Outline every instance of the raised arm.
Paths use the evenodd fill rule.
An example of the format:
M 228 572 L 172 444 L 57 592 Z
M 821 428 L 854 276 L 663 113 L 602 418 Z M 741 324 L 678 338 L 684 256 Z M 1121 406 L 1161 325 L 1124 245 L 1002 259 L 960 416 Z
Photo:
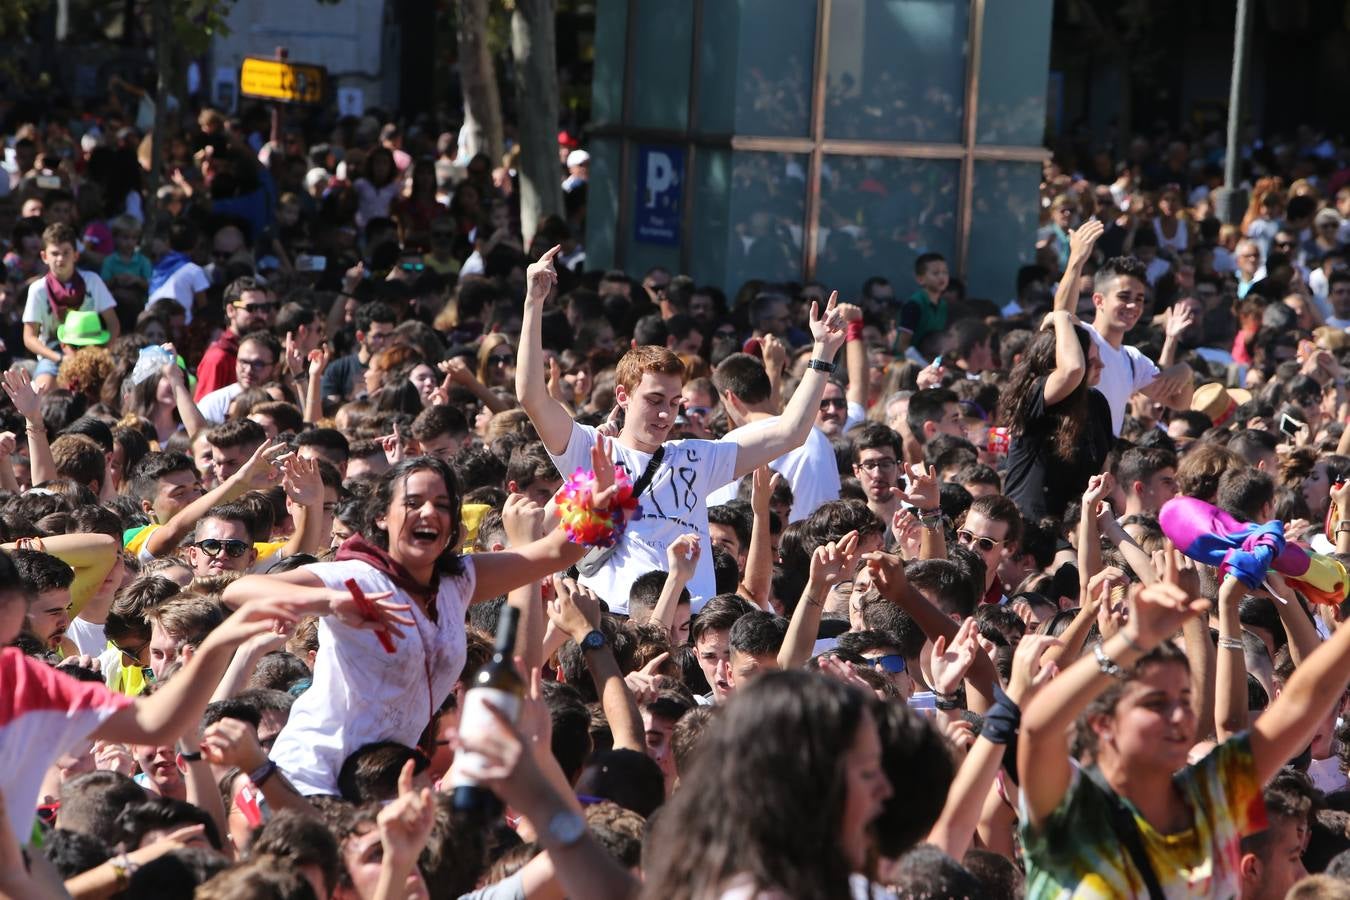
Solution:
M 1044 404 L 1047 408 L 1057 405 L 1069 396 L 1083 380 L 1087 369 L 1087 365 L 1078 336 L 1073 314 L 1066 310 L 1057 310 L 1051 314 L 1055 335 L 1055 369 L 1047 376 L 1044 388 Z
M 263 443 L 237 472 L 220 485 L 183 508 L 166 523 L 151 532 L 145 543 L 145 551 L 156 557 L 173 552 L 193 530 L 198 522 L 213 506 L 230 501 L 251 489 L 265 487 L 272 482 L 276 460 L 288 450 L 285 444 L 270 445 Z
M 1302 605 L 1280 575 L 1272 571 L 1267 575 L 1267 583 L 1280 594 L 1271 596 L 1286 633 L 1292 662 L 1296 666 L 1300 665 L 1322 642 L 1314 624 Z
M 1081 592 L 1088 582 L 1102 567 L 1101 547 L 1097 516 L 1098 507 L 1113 490 L 1115 479 L 1108 473 L 1090 476 L 1087 488 L 1082 496 L 1079 526 L 1077 534 L 1077 557 Z
M 92 533 L 75 533 L 47 537 L 33 540 L 41 542 L 31 549 L 37 549 L 56 557 L 71 567 L 75 576 L 71 586 L 72 605 L 77 613 L 99 588 L 116 563 L 121 544 L 109 535 Z M 0 544 L 0 549 L 11 551 L 20 547 L 17 543 Z
M 909 583 L 905 575 L 902 561 L 897 556 L 873 552 L 864 556 L 876 587 L 883 597 L 908 613 L 931 642 L 941 635 L 951 642 L 958 629 L 958 624 L 936 607 Z M 967 679 L 968 683 L 979 695 L 984 709 L 993 704 L 993 688 L 999 679 L 993 663 L 984 652 L 976 655 Z
M 678 538 L 667 547 L 667 576 L 661 592 L 654 607 L 649 622 L 660 625 L 669 633 L 672 647 L 684 643 L 675 633 L 674 624 L 680 596 L 694 576 L 701 553 L 701 539 L 697 533 L 689 533 Z
M 578 587 L 571 591 L 561 590 L 547 605 L 550 620 L 582 649 L 582 654 L 613 735 L 613 748 L 646 752 L 643 724 L 635 699 L 626 684 L 612 649 L 607 641 L 599 647 L 588 649 L 583 646 L 583 641 L 591 631 L 598 630 L 600 615 L 598 603 L 586 588 Z
M 1238 606 L 1246 589 L 1236 577 L 1225 576 L 1219 592 L 1219 651 L 1216 663 L 1215 718 L 1216 739 L 1221 742 L 1246 729 L 1248 725 L 1248 705 L 1247 676 Z
M 858 533 L 852 530 L 838 542 L 829 542 L 815 549 L 811 557 L 808 582 L 793 612 L 785 638 L 777 658 L 779 669 L 799 668 L 809 660 L 817 637 L 825 599 L 832 586 L 854 571 L 858 556 L 857 551 Z
M 828 379 L 828 373 L 808 367 L 783 413 L 764 428 L 738 430 L 728 435 L 739 447 L 734 477 L 740 478 L 804 443 L 819 411 L 819 403 Z M 812 361 L 831 367 L 845 336 L 844 323 L 836 308 L 838 292 L 833 292 L 822 317 L 817 303 L 811 303 L 810 327 L 814 340 Z M 518 369 L 518 386 L 521 377 Z
M 18 412 L 25 417 L 31 469 L 31 482 L 34 486 L 56 478 L 56 468 L 51 452 L 45 425 L 41 415 L 40 402 L 27 371 L 20 369 L 6 371 L 0 378 L 0 384 Z
M 1195 321 L 1194 312 L 1189 305 L 1178 307 L 1174 305 L 1165 312 L 1164 326 L 1165 340 L 1158 362 L 1159 368 L 1166 369 L 1172 366 L 1177 362 L 1176 357 L 1180 347 L 1180 338 L 1184 333 Z
M 200 411 L 187 384 L 184 372 L 175 361 L 164 365 L 161 369 L 161 377 L 166 378 L 172 387 L 175 404 L 189 438 L 193 438 L 201 431 L 208 427 L 208 423 Z M 169 351 L 176 354 L 170 344 Z
M 1039 827 L 1061 803 L 1069 786 L 1072 772 L 1068 742 L 1069 728 L 1096 697 L 1106 690 L 1112 680 L 1092 656 L 1085 656 L 1072 664 L 1037 695 L 1022 713 L 1018 750 L 1018 768 L 1024 801 L 1032 827 Z M 1209 602 L 1191 598 L 1169 578 L 1154 585 L 1132 590 L 1130 618 L 1121 630 L 1101 644 L 1102 654 L 1127 672 L 1143 654 L 1171 636 L 1190 618 L 1207 610 Z
M 508 603 L 520 612 L 516 655 L 523 658 L 525 671 L 532 671 L 542 666 L 545 658 L 542 652 L 547 617 L 543 602 L 541 580 L 536 580 L 516 588 L 508 593 Z M 536 503 L 528 502 L 523 504 L 512 504 L 503 510 L 503 523 L 508 547 L 522 547 L 542 538 L 544 509 Z
M 1068 265 L 1060 280 L 1054 300 L 1054 311 L 1075 312 L 1078 298 L 1078 283 L 1083 267 L 1092 254 L 1095 244 L 1105 231 L 1105 226 L 1100 220 L 1092 219 L 1070 232 L 1070 255 Z
M 319 470 L 317 460 L 291 455 L 283 463 L 282 485 L 288 499 L 294 504 L 293 531 L 281 551 L 285 557 L 303 553 L 316 554 L 329 544 L 330 536 L 323 534 L 323 523 L 324 487 Z
M 907 466 L 907 489 L 891 488 L 895 495 L 915 507 L 920 528 L 920 559 L 947 559 L 947 554 L 940 502 L 940 487 L 934 467 L 920 463 Z
M 558 281 L 554 260 L 562 248 L 556 245 L 527 268 L 527 287 L 516 373 L 516 389 L 518 398 L 547 449 L 557 456 L 565 451 L 571 434 L 573 421 L 566 408 L 549 394 L 546 385 L 547 367 L 542 346 L 542 307 Z
M 761 466 L 751 474 L 752 484 L 751 502 L 752 514 L 752 528 L 745 569 L 737 593 L 747 598 L 757 607 L 763 609 L 769 608 L 768 602 L 771 593 L 774 557 L 770 521 L 770 503 L 772 478 L 776 475 L 768 466 Z
M 849 404 L 856 404 L 866 411 L 868 398 L 868 374 L 867 349 L 862 337 L 863 326 L 861 308 L 853 304 L 839 304 L 838 309 L 845 322 L 845 361 L 847 377 L 846 400 Z
M 1350 679 L 1350 627 L 1341 627 L 1296 669 L 1284 688 L 1252 726 L 1251 741 L 1257 777 L 1260 783 L 1265 783 L 1291 758 L 1307 746 L 1319 724 L 1339 701 Z

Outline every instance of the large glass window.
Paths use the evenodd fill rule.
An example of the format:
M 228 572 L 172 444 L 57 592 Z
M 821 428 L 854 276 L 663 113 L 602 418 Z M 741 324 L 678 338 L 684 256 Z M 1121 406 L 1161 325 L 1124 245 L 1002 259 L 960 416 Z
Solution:
M 957 143 L 963 138 L 964 90 L 969 21 L 969 0 L 833 0 L 830 19 L 825 130 L 828 138 L 845 139 Z
M 728 292 L 734 291 L 744 282 L 751 279 L 774 281 L 794 280 L 802 277 L 807 157 L 801 154 L 737 151 L 732 154 L 728 242 L 725 283 Z
M 730 133 L 774 137 L 806 137 L 809 131 L 817 4 L 812 0 L 704 0 L 698 78 L 699 91 L 698 128 L 707 133 Z
M 732 152 L 726 149 L 698 148 L 694 156 L 692 193 L 694 224 L 691 235 L 690 274 L 700 284 L 713 283 L 725 289 L 724 278 L 729 245 L 729 219 L 732 196 L 731 187 Z
M 620 141 L 616 139 L 597 139 L 588 142 L 587 147 L 591 155 L 590 174 L 587 190 L 587 221 L 586 246 L 588 259 L 613 260 L 616 254 L 615 237 L 622 194 L 620 187 Z
M 1013 3 L 994 1 L 985 4 L 980 78 L 978 88 L 977 143 L 1041 147 L 1045 131 L 1046 100 L 1050 38 L 1050 30 L 1046 25 L 1051 16 L 1053 0 L 1023 0 Z
M 631 52 L 633 102 L 631 108 L 632 126 L 683 131 L 688 127 L 688 119 L 693 18 L 692 0 L 633 0 L 631 11 L 637 18 L 634 43 Z
M 913 282 L 913 262 L 921 253 L 939 252 L 953 262 L 957 243 L 956 214 L 959 204 L 959 165 L 958 161 L 862 157 L 826 155 L 821 185 L 818 239 L 817 278 L 846 297 L 854 295 L 868 276 L 883 275 L 895 283 L 899 297 L 907 295 Z
M 621 123 L 622 115 L 625 50 L 628 4 L 627 0 L 598 0 L 596 8 L 592 92 L 592 120 L 595 125 Z
M 974 177 L 970 237 L 967 267 L 969 296 L 993 300 L 1002 306 L 1016 295 L 1016 269 L 1034 262 L 1039 209 L 1039 187 L 1042 175 L 1041 163 L 1030 162 L 977 161 L 974 166 Z

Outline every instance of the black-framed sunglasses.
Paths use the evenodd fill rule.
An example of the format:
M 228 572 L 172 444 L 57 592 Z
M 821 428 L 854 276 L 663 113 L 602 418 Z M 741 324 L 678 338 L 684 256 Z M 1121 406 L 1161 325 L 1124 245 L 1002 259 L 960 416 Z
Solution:
M 277 304 L 273 302 L 265 302 L 261 303 L 248 304 L 236 303 L 232 304 L 236 309 L 248 312 L 254 314 L 263 314 L 272 312 L 277 309 Z
M 148 641 L 132 646 L 124 646 L 115 641 L 110 639 L 109 644 L 111 647 L 119 652 L 127 659 L 136 662 L 141 658 L 148 646 Z
M 847 402 L 845 398 L 823 398 L 820 402 L 819 406 L 822 411 L 831 408 L 840 408 L 842 409 L 847 407 Z
M 888 654 L 882 656 L 871 658 L 869 661 L 874 668 L 885 672 L 889 674 L 896 674 L 906 672 L 906 666 L 904 657 L 899 654 Z
M 197 542 L 193 545 L 212 558 L 219 556 L 222 551 L 231 559 L 236 559 L 242 556 L 250 546 L 247 542 L 236 539 L 223 540 L 211 538 L 207 538 Z
M 489 365 L 502 366 L 514 365 L 516 361 L 515 355 L 490 355 L 488 359 Z

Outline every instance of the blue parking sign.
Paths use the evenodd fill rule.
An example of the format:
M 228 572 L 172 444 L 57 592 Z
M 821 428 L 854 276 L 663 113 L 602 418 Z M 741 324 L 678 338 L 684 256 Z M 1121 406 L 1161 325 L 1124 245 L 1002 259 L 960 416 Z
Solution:
M 676 146 L 638 145 L 636 173 L 637 177 L 637 188 L 634 198 L 634 236 L 637 241 L 668 246 L 678 246 L 680 241 L 680 224 L 684 167 L 684 149 Z

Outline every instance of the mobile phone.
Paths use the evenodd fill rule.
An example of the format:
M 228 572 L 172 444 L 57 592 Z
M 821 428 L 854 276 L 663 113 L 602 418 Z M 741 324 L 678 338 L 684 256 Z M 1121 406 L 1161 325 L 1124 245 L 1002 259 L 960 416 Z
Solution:
M 35 178 L 35 182 L 38 187 L 44 190 L 53 190 L 61 188 L 61 180 L 59 176 L 51 175 L 40 175 Z
M 1306 427 L 1304 423 L 1297 419 L 1287 414 L 1282 414 L 1279 426 L 1279 430 L 1287 435 L 1293 437 L 1298 434 L 1299 429 Z
M 322 256 L 302 254 L 296 257 L 295 264 L 296 270 L 300 272 L 321 272 L 325 270 L 327 263 L 326 257 Z

